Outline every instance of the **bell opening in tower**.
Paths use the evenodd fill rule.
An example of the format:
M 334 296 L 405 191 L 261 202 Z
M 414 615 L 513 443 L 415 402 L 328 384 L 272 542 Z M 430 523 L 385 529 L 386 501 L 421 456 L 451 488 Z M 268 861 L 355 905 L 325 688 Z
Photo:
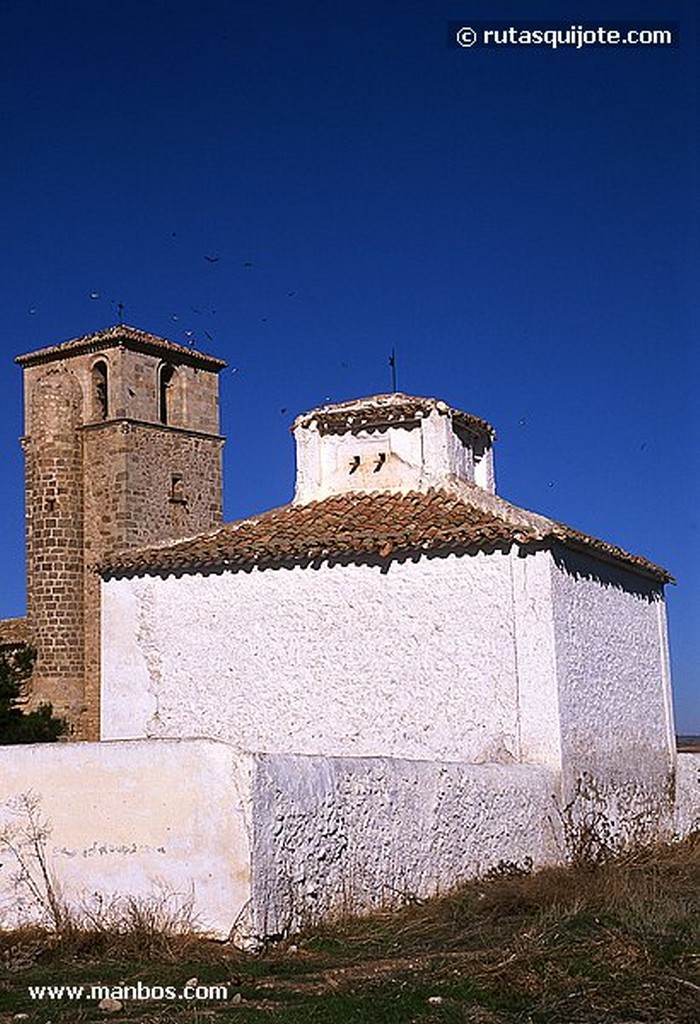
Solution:
M 92 371 L 93 411 L 95 418 L 99 420 L 107 420 L 109 409 L 108 396 L 108 369 L 105 361 L 101 360 L 94 364 Z

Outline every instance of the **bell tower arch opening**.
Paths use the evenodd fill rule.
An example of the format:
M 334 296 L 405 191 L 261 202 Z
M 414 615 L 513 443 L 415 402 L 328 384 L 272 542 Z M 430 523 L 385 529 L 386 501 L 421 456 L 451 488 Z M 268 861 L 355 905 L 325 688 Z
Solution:
M 177 371 L 171 363 L 162 363 L 158 371 L 158 417 L 161 424 L 170 425 L 181 417 L 177 415 L 181 412 L 178 400 L 179 381 Z
M 91 391 L 93 419 L 101 421 L 107 420 L 109 412 L 108 364 L 104 358 L 98 360 L 93 364 L 91 374 Z

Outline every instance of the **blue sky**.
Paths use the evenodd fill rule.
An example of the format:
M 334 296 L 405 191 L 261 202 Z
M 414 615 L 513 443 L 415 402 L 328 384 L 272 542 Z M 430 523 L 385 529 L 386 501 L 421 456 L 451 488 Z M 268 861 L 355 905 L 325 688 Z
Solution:
M 295 472 L 289 425 L 296 414 L 318 404 L 391 389 L 387 355 L 396 348 L 400 390 L 439 397 L 488 420 L 498 428 L 497 483 L 501 495 L 660 562 L 679 579 L 668 598 L 677 720 L 680 730 L 699 732 L 700 606 L 698 347 L 700 50 L 697 5 L 689 0 L 490 2 L 228 2 L 3 0 L 1 213 L 3 310 L 0 449 L 4 465 L 1 616 L 24 612 L 21 375 L 13 356 L 110 325 L 121 300 L 126 322 L 222 356 L 231 366 L 221 377 L 227 519 L 289 501 Z M 597 24 L 606 21 L 678 23 L 680 45 L 548 51 L 541 48 L 450 48 L 447 25 L 487 20 Z

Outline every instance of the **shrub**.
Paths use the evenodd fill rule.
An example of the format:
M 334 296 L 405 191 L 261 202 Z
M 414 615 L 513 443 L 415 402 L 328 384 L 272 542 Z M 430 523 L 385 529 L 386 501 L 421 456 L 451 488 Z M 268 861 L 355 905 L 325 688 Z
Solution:
M 53 710 L 51 704 L 42 704 L 32 712 L 25 712 L 17 705 L 22 696 L 24 686 L 31 676 L 37 652 L 27 644 L 9 651 L 0 651 L 0 744 L 23 744 L 55 741 L 68 730 L 66 720 L 53 715 Z

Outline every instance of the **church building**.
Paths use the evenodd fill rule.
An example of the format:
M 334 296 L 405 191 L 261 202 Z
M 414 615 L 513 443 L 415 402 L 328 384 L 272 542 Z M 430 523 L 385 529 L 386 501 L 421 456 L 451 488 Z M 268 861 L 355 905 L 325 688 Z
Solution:
M 663 588 L 669 574 L 646 560 L 508 503 L 494 494 L 493 429 L 482 420 L 432 399 L 390 394 L 320 408 L 296 418 L 297 486 L 291 504 L 177 542 L 111 553 L 101 561 L 103 614 L 102 738 L 111 739 L 192 735 L 214 737 L 253 750 L 333 756 L 379 756 L 477 763 L 529 763 L 628 771 L 637 780 L 646 772 L 654 789 L 669 775 L 674 755 Z
M 389 814 L 393 867 L 427 891 L 454 881 L 476 842 L 480 867 L 533 848 L 542 863 L 556 857 L 542 823 L 553 797 L 563 806 L 588 786 L 615 820 L 642 820 L 659 833 L 673 829 L 676 767 L 664 590 L 670 573 L 646 559 L 506 501 L 495 492 L 494 429 L 478 416 L 452 408 L 438 399 L 391 393 L 321 407 L 297 416 L 293 426 L 297 452 L 296 489 L 290 504 L 231 523 L 222 523 L 218 380 L 223 361 L 124 325 L 120 326 L 18 357 L 25 376 L 28 586 L 28 619 L 0 622 L 0 636 L 29 636 L 39 651 L 32 701 L 48 700 L 72 722 L 73 738 L 110 744 L 185 742 L 212 742 L 255 765 L 247 822 L 251 927 L 258 935 L 299 917 L 275 879 L 295 875 L 290 862 L 328 843 L 336 869 L 351 849 L 360 905 L 376 903 L 378 865 L 368 836 Z M 339 878 L 316 867 L 315 907 L 329 907 Z M 293 820 L 306 838 L 288 837 L 272 820 Z M 401 823 L 418 831 L 397 853 Z

